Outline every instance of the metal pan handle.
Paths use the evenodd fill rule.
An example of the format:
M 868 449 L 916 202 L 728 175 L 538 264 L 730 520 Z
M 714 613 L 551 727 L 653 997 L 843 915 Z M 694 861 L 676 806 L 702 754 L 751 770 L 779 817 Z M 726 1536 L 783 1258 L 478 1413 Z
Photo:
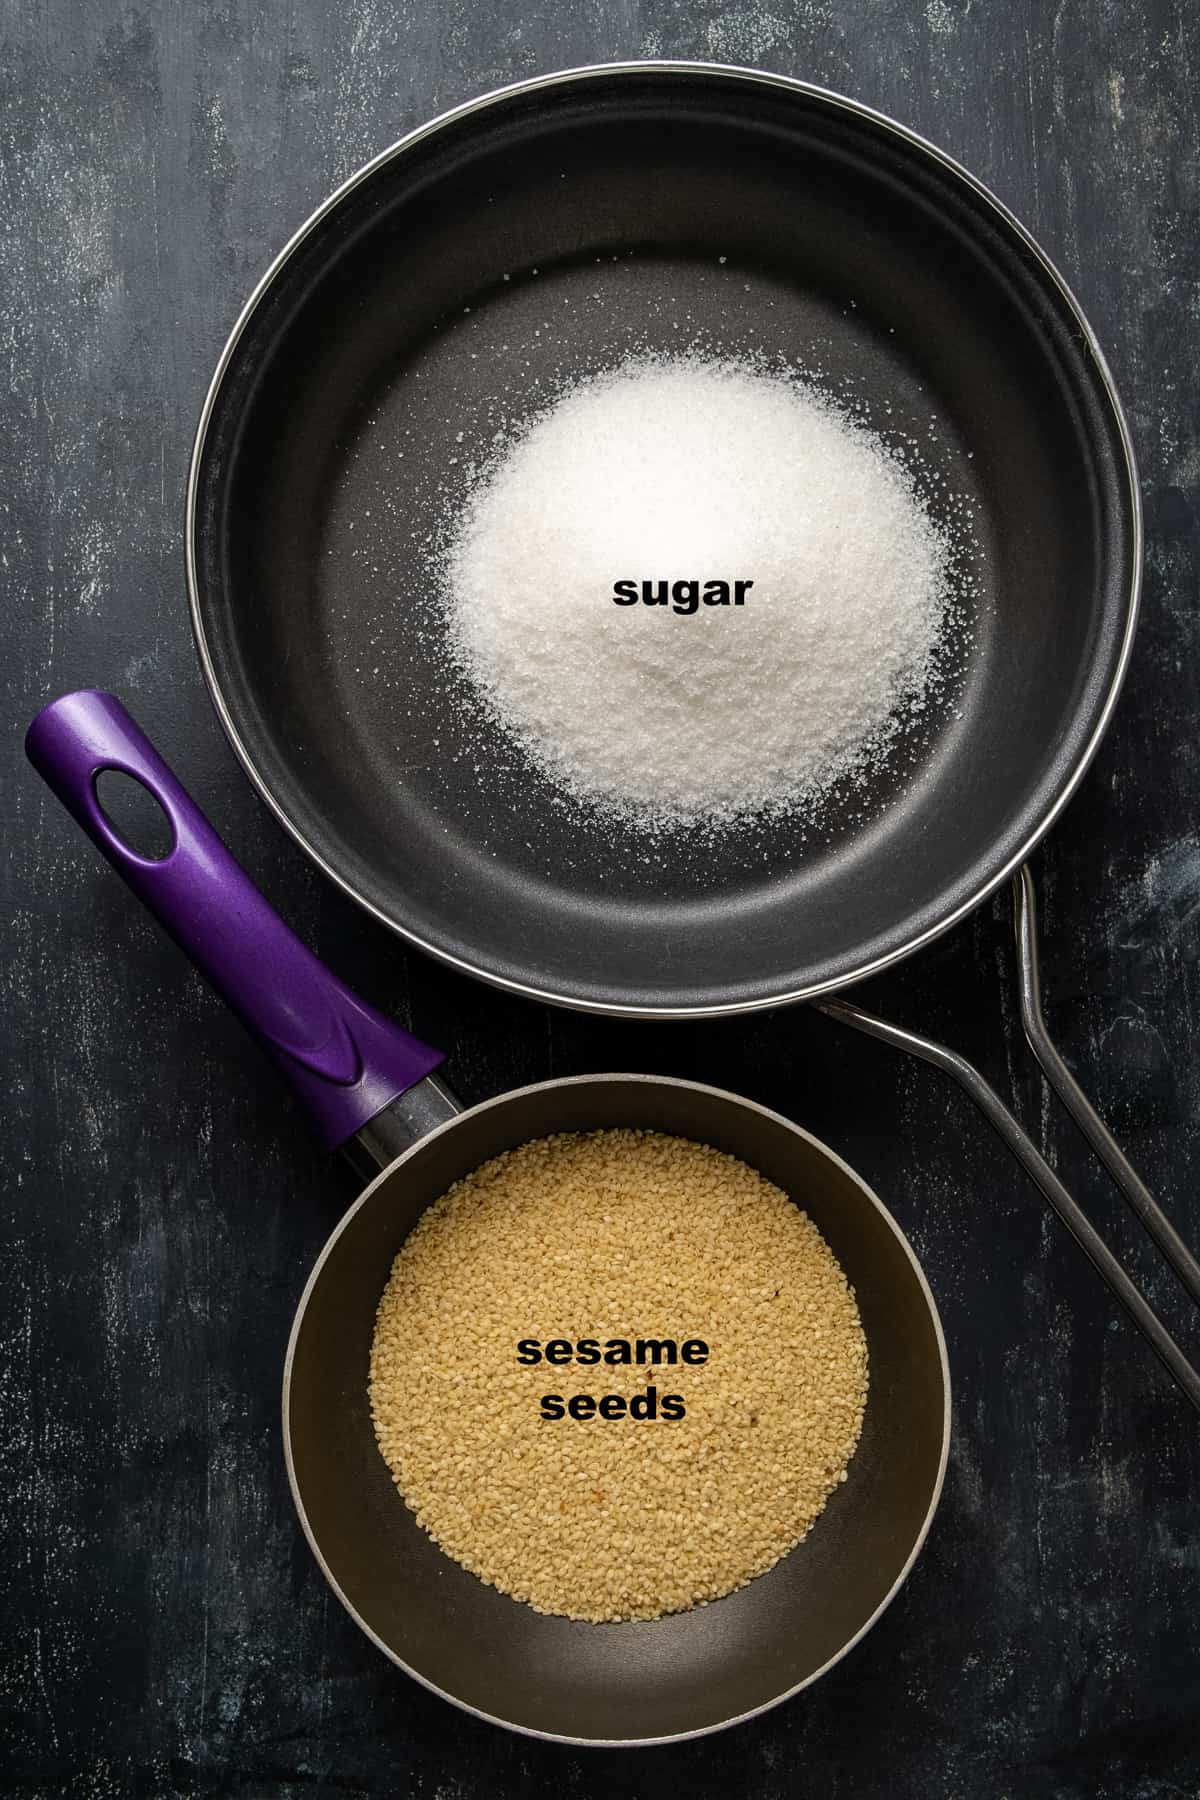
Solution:
M 1017 947 L 1021 1016 L 1026 1037 L 1043 1075 L 1194 1302 L 1200 1305 L 1200 1265 L 1144 1184 L 1074 1078 L 1049 1035 L 1042 1012 L 1037 930 L 1036 895 L 1031 872 L 1026 864 L 1013 881 L 1014 923 Z
M 1200 1374 L 1019 1123 L 974 1065 L 950 1047 L 907 1030 L 847 1002 L 831 999 L 813 1002 L 826 1015 L 930 1063 L 958 1082 L 1025 1170 L 1194 1407 L 1200 1412 Z M 1200 1265 L 1157 1205 L 1078 1086 L 1049 1037 L 1041 1012 L 1034 887 L 1029 867 L 1021 867 L 1012 884 L 1023 1024 L 1029 1043 L 1051 1087 L 1066 1108 L 1193 1299 L 1200 1300 Z
M 264 1048 L 296 1093 L 324 1147 L 341 1146 L 430 1074 L 444 1058 L 356 996 L 308 950 L 265 900 L 116 696 L 86 689 L 52 702 L 33 720 L 25 744 L 31 762 L 132 891 L 157 918 Z M 173 842 L 161 859 L 143 855 L 126 843 L 105 813 L 97 793 L 97 778 L 111 769 L 134 779 L 158 802 L 170 826 Z

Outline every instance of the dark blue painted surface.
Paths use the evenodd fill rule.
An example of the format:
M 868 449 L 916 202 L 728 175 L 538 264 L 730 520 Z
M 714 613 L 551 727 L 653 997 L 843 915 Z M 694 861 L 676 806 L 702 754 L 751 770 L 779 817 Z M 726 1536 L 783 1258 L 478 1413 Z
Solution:
M 1197 552 L 1200 467 L 1200 40 L 1188 0 L 1027 0 L 1002 8 L 964 0 L 769 0 L 769 10 L 636 0 L 550 5 L 200 0 L 194 6 L 6 0 L 0 48 L 0 255 L 6 383 L 2 481 L 3 693 L 2 1042 L 7 1119 L 0 1282 L 0 1698 L 4 1791 L 29 1796 L 301 1795 L 628 1796 L 1174 1797 L 1200 1794 L 1200 1430 L 1019 1174 L 941 1078 L 801 1012 L 700 1027 L 636 1026 L 547 1013 L 463 982 L 408 954 L 315 876 L 267 818 L 226 750 L 201 687 L 186 623 L 179 538 L 187 447 L 212 360 L 246 290 L 283 236 L 337 180 L 408 126 L 473 91 L 546 68 L 629 55 L 686 55 L 767 65 L 854 93 L 932 136 L 988 180 L 1045 242 L 1081 295 L 1114 365 L 1143 463 L 1149 539 L 1145 618 L 1125 699 L 1096 766 L 1040 860 L 1050 1022 L 1139 1165 L 1194 1242 L 1200 1238 L 1200 1084 L 1193 1050 L 1200 950 Z M 294 1299 L 351 1181 L 312 1154 L 265 1065 L 23 765 L 19 734 L 43 698 L 83 683 L 121 691 L 282 911 L 345 978 L 427 1038 L 453 1046 L 455 1079 L 468 1098 L 556 1072 L 631 1066 L 722 1080 L 797 1117 L 847 1155 L 883 1193 L 913 1237 L 943 1309 L 956 1381 L 956 1445 L 942 1513 L 909 1588 L 865 1645 L 806 1697 L 724 1738 L 666 1751 L 605 1755 L 522 1742 L 466 1719 L 394 1674 L 330 1600 L 294 1525 L 279 1457 L 278 1374 Z M 995 1078 L 1182 1327 L 1181 1301 L 1028 1073 L 1014 1030 L 1007 918 L 999 906 L 867 994 L 871 1002 L 959 1044 Z

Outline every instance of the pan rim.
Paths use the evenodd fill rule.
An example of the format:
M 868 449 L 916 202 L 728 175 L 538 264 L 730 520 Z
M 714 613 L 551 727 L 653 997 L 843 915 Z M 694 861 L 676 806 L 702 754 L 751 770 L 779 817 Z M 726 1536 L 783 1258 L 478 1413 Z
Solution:
M 371 158 L 328 195 L 284 244 L 250 292 L 220 353 L 203 402 L 189 461 L 184 532 L 189 612 L 204 681 L 225 736 L 256 791 L 291 838 L 324 875 L 382 925 L 434 960 L 507 993 L 593 1015 L 630 1018 L 695 1019 L 743 1014 L 799 1003 L 867 980 L 931 944 L 976 910 L 1011 877 L 1055 824 L 1078 789 L 1108 729 L 1128 671 L 1139 617 L 1143 581 L 1144 521 L 1136 454 L 1116 385 L 1095 332 L 1067 280 L 1037 239 L 987 185 L 937 145 L 883 112 L 833 90 L 789 76 L 750 67 L 697 60 L 647 59 L 591 64 L 546 73 L 489 90 L 428 119 Z M 982 880 L 949 912 L 881 954 L 861 960 L 847 971 L 750 998 L 688 1004 L 645 1004 L 584 997 L 509 976 L 433 942 L 368 897 L 310 839 L 262 776 L 224 698 L 205 628 L 196 553 L 200 473 L 210 425 L 230 363 L 254 314 L 301 245 L 343 200 L 418 143 L 465 118 L 514 97 L 616 75 L 649 74 L 704 74 L 786 90 L 867 121 L 933 160 L 995 214 L 1039 266 L 1073 318 L 1108 405 L 1122 456 L 1130 524 L 1131 571 L 1121 642 L 1109 683 L 1087 738 L 1053 796 L 1000 867 Z
M 943 1493 L 952 1436 L 952 1391 L 948 1353 L 939 1309 L 919 1259 L 894 1214 L 862 1175 L 833 1149 L 793 1119 L 731 1090 L 676 1077 L 639 1073 L 608 1072 L 553 1078 L 506 1091 L 462 1110 L 427 1133 L 376 1174 L 330 1232 L 310 1271 L 293 1316 L 284 1365 L 281 1401 L 284 1458 L 292 1500 L 305 1537 L 325 1581 L 356 1625 L 395 1666 L 435 1695 L 484 1722 L 527 1737 L 595 1749 L 648 1748 L 692 1740 L 737 1726 L 776 1708 L 810 1686 L 841 1662 L 880 1620 L 906 1582 L 926 1542 Z M 413 1668 L 369 1626 L 340 1586 L 322 1552 L 304 1507 L 293 1456 L 290 1420 L 291 1385 L 297 1345 L 310 1300 L 324 1268 L 343 1233 L 377 1189 L 425 1145 L 455 1129 L 462 1122 L 529 1094 L 608 1082 L 619 1082 L 678 1089 L 730 1102 L 788 1129 L 842 1171 L 866 1196 L 890 1230 L 913 1270 L 933 1327 L 942 1380 L 943 1412 L 939 1463 L 928 1506 L 910 1552 L 890 1588 L 867 1619 L 835 1654 L 801 1681 L 761 1704 L 707 1725 L 665 1735 L 624 1739 L 573 1736 L 515 1723 L 466 1702 Z

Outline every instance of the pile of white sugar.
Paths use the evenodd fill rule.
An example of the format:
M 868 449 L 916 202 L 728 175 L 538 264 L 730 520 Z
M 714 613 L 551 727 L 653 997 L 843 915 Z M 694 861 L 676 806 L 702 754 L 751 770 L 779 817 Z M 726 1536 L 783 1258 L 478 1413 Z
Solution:
M 820 392 L 794 376 L 693 356 L 639 360 L 569 388 L 510 442 L 477 484 L 446 554 L 446 618 L 453 658 L 494 720 L 561 790 L 653 830 L 676 824 L 720 824 L 812 804 L 835 780 L 867 774 L 927 699 L 953 605 L 952 546 L 930 515 L 900 455 Z M 751 582 L 741 606 L 701 604 L 690 614 L 665 605 L 614 603 L 617 580 L 648 581 Z

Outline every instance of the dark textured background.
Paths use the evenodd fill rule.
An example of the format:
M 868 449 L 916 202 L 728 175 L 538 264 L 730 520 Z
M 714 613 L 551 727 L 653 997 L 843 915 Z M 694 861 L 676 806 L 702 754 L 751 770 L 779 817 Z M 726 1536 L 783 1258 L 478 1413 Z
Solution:
M 210 366 L 245 292 L 280 241 L 334 183 L 407 127 L 479 89 L 558 65 L 658 53 L 763 64 L 856 94 L 934 137 L 991 183 L 1042 239 L 1076 287 L 1110 354 L 1142 461 L 1149 526 L 1146 609 L 1125 699 L 1094 770 L 1040 859 L 1051 1022 L 1136 1159 L 1193 1239 L 1200 1238 L 1200 1086 L 1193 1056 L 1200 918 L 1196 710 L 1200 340 L 1200 40 L 1188 0 L 767 0 L 769 11 L 674 0 L 343 2 L 4 0 L 0 243 L 6 384 L 2 461 L 3 707 L 2 1009 L 7 1110 L 0 1300 L 0 1786 L 23 1796 L 411 1795 L 420 1800 L 625 1796 L 1154 1797 L 1200 1794 L 1200 1429 L 1041 1204 L 942 1078 L 802 1012 L 690 1027 L 608 1024 L 509 1001 L 411 956 L 315 876 L 266 815 L 225 747 L 202 688 L 185 618 L 180 527 L 187 446 Z M 715 1077 L 795 1116 L 849 1157 L 892 1203 L 926 1263 L 947 1327 L 956 1387 L 956 1441 L 943 1506 L 916 1574 L 870 1639 L 809 1694 L 726 1737 L 664 1751 L 587 1754 L 506 1736 L 438 1702 L 378 1657 L 327 1593 L 294 1524 L 280 1457 L 277 1384 L 290 1315 L 308 1266 L 353 1184 L 314 1156 L 254 1051 L 24 767 L 19 732 L 44 697 L 82 683 L 122 692 L 271 896 L 341 973 L 432 1040 L 452 1046 L 455 1081 L 469 1098 L 549 1074 L 617 1066 Z M 1031 1079 L 1014 1031 L 1006 906 L 998 906 L 869 993 L 872 1000 L 957 1042 L 986 1067 L 1172 1309 L 1178 1298 Z

